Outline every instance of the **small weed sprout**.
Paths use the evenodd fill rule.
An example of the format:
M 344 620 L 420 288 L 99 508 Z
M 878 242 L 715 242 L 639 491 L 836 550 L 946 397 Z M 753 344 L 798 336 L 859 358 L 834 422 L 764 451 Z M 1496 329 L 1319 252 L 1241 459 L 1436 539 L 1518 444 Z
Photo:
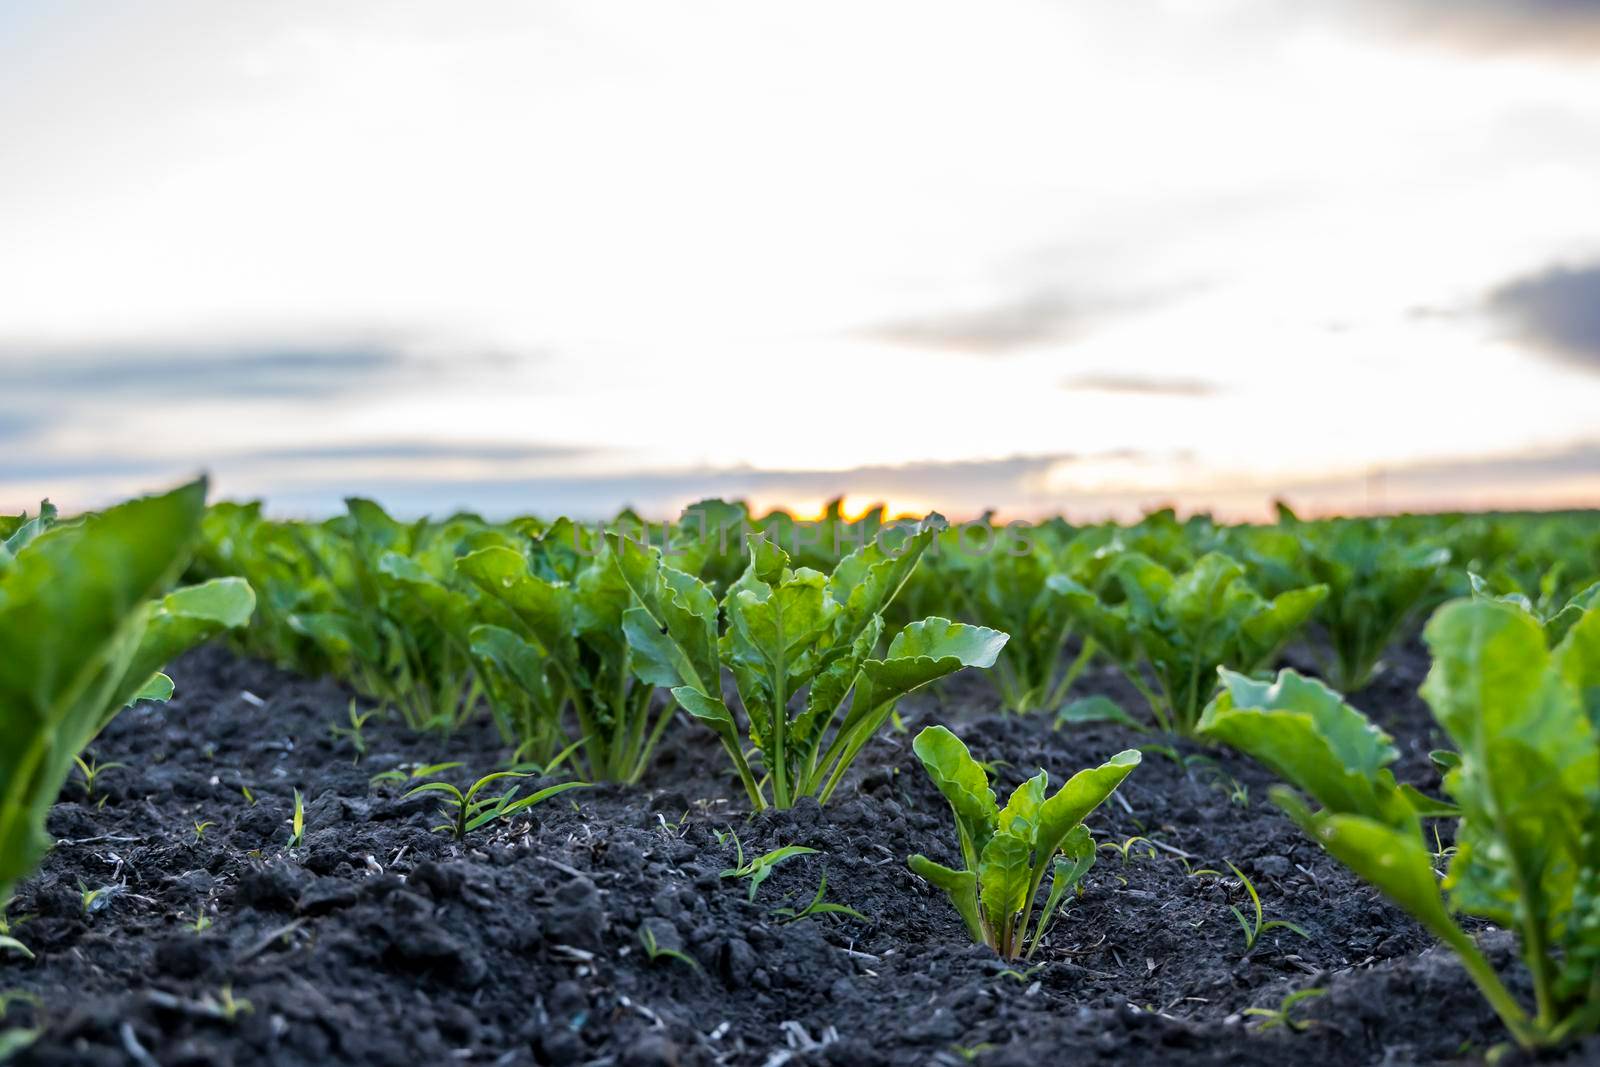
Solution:
M 82 909 L 85 916 L 90 916 L 105 909 L 113 898 L 120 892 L 122 887 L 118 885 L 110 885 L 92 889 L 80 880 L 78 884 Z
M 214 821 L 207 820 L 203 821 L 194 821 L 195 844 L 199 844 L 203 840 L 206 830 L 215 825 Z
M 656 817 L 665 835 L 672 838 L 681 839 L 686 832 L 689 812 L 686 808 L 682 815 L 674 822 L 669 824 L 663 813 L 657 813 Z
M 20 1028 L 0 1029 L 0 1063 L 5 1063 L 32 1045 L 42 1034 L 42 1028 L 37 1025 L 31 1028 Z M 0 1019 L 5 1019 L 13 1005 L 25 1004 L 31 1006 L 36 1013 L 42 1008 L 42 1001 L 36 994 L 23 990 L 0 990 Z
M 1240 925 L 1245 938 L 1245 955 L 1249 954 L 1256 946 L 1262 933 L 1275 928 L 1286 929 L 1309 941 L 1311 936 L 1298 925 L 1287 920 L 1276 919 L 1264 921 L 1264 912 L 1258 892 L 1248 877 L 1230 861 L 1227 865 L 1248 893 L 1252 904 L 1253 922 L 1249 920 L 1239 908 L 1230 904 L 1229 908 Z
M 252 790 L 246 785 L 241 784 L 240 791 L 242 796 L 250 807 L 256 806 L 256 798 Z
M 1310 988 L 1292 992 L 1284 997 L 1277 1008 L 1250 1007 L 1243 1010 L 1244 1015 L 1261 1018 L 1262 1022 L 1256 1027 L 1257 1031 L 1265 1031 L 1282 1025 L 1295 1032 L 1304 1032 L 1316 1024 L 1314 1020 L 1296 1020 L 1291 1015 L 1292 1009 L 1299 1003 L 1317 997 L 1325 995 L 1328 991 L 1322 988 Z
M 340 739 L 348 740 L 355 754 L 351 765 L 357 765 L 369 753 L 364 733 L 364 727 L 367 721 L 377 714 L 379 709 L 375 708 L 363 713 L 357 713 L 355 700 L 350 700 L 347 710 L 349 726 L 330 724 L 330 733 L 336 741 Z
M 200 935 L 213 925 L 213 921 L 208 916 L 203 906 L 197 906 L 194 920 L 187 926 L 195 935 Z
M 684 963 L 698 971 L 703 970 L 698 961 L 681 950 L 660 946 L 654 932 L 648 925 L 642 925 L 639 931 L 639 937 L 649 960 L 654 963 L 662 959 L 673 960 Z
M 536 805 L 549 798 L 572 789 L 587 787 L 590 783 L 574 781 L 549 786 L 525 797 L 517 798 L 518 786 L 502 794 L 479 799 L 479 795 L 488 784 L 503 778 L 524 778 L 532 776 L 521 772 L 500 771 L 481 777 L 464 792 L 447 782 L 431 782 L 415 787 L 405 794 L 407 798 L 424 793 L 436 793 L 444 795 L 439 814 L 447 821 L 431 828 L 435 832 L 449 833 L 456 842 L 464 840 L 468 833 Z
M 797 910 L 789 907 L 781 907 L 773 909 L 773 914 L 783 916 L 783 922 L 793 922 L 801 919 L 828 914 L 839 914 L 851 916 L 864 922 L 869 921 L 865 915 L 854 909 L 841 904 L 825 901 L 827 881 L 824 871 L 817 890 L 811 901 L 802 909 Z
M 294 802 L 293 811 L 290 821 L 291 834 L 286 847 L 291 850 L 300 848 L 303 844 L 305 824 L 303 798 L 297 787 L 294 791 Z
M 1135 835 L 1120 843 L 1112 842 L 1105 842 L 1096 846 L 1101 850 L 1108 851 L 1119 856 L 1123 866 L 1127 865 L 1134 852 L 1136 846 L 1143 846 L 1142 850 L 1146 859 L 1153 860 L 1158 858 L 1158 852 L 1155 846 L 1148 838 Z
M 464 763 L 460 761 L 452 761 L 432 764 L 411 766 L 409 770 L 401 768 L 392 769 L 372 775 L 369 779 L 369 787 L 375 788 L 383 784 L 397 784 L 402 785 L 410 781 L 434 777 L 447 771 L 463 767 Z
M 5 1019 L 12 1005 L 21 1004 L 26 1004 L 37 1009 L 42 1007 L 42 999 L 33 993 L 25 990 L 0 990 L 0 1019 Z
M 223 984 L 216 998 L 208 995 L 202 1003 L 215 1012 L 217 1017 L 230 1024 L 235 1024 L 240 1016 L 252 1013 L 254 1009 L 252 1003 L 247 999 L 235 996 L 230 984 Z
M 796 856 L 817 853 L 816 849 L 796 845 L 782 846 L 746 863 L 741 845 L 736 834 L 731 832 L 727 835 L 733 839 L 736 851 L 735 867 L 720 872 L 721 878 L 749 878 L 748 901 L 753 903 L 759 886 L 769 877 L 777 865 Z
M 28 959 L 34 959 L 34 954 L 14 936 L 15 929 L 27 920 L 27 916 L 13 920 L 8 918 L 6 914 L 10 906 L 10 900 L 0 901 L 0 953 L 7 952 L 17 953 Z M 0 1010 L 2 1016 L 4 1010 Z
M 98 763 L 92 756 L 87 762 L 80 756 L 74 756 L 74 761 L 82 776 L 82 784 L 86 798 L 93 800 L 96 796 L 96 786 L 100 775 L 107 771 L 114 769 L 125 768 L 126 764 L 119 762 Z
M 1021 971 L 1013 968 L 1006 968 L 998 972 L 998 976 L 1010 978 L 1020 983 L 1025 983 L 1031 981 L 1037 973 L 1047 966 L 1046 961 L 1033 965 Z

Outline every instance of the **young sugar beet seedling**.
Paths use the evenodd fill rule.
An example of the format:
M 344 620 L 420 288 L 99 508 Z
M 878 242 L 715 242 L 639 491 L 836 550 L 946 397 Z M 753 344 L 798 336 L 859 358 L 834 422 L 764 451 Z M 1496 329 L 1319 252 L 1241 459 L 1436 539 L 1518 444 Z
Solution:
M 998 631 L 932 617 L 905 626 L 881 656 L 876 652 L 884 630 L 883 612 L 902 588 L 942 522 L 934 515 L 897 541 L 876 539 L 839 561 L 830 576 L 809 568 L 790 569 L 788 554 L 760 534 L 748 538 L 749 564 L 719 604 L 704 581 L 664 564 L 659 551 L 613 535 L 611 552 L 636 602 L 623 616 L 623 628 L 634 653 L 633 668 L 646 683 L 669 687 L 678 704 L 717 732 L 755 809 L 792 807 L 804 795 L 826 802 L 859 752 L 889 718 L 899 698 L 966 666 L 991 667 L 1008 637 Z M 748 721 L 749 741 L 760 753 L 766 777 L 759 780 L 747 761 L 739 726 L 723 697 L 723 668 L 730 670 Z
M 1018 787 L 1001 810 L 985 773 L 958 737 L 941 725 L 924 728 L 913 742 L 914 751 L 953 810 L 964 868 L 957 871 L 915 854 L 907 861 L 912 871 L 947 893 L 973 937 L 1008 959 L 1034 955 L 1064 894 L 1079 883 L 1094 863 L 1095 847 L 1082 820 L 1107 799 L 1142 759 L 1138 750 L 1123 750 L 1099 767 L 1077 772 L 1053 795 L 1047 797 L 1048 775 L 1044 770 Z M 1047 872 L 1052 872 L 1052 887 L 1036 924 L 1031 922 L 1035 899 Z
M 1455 804 L 1439 802 L 1395 781 L 1389 767 L 1399 755 L 1390 738 L 1323 684 L 1286 670 L 1271 684 L 1224 672 L 1223 689 L 1205 713 L 1201 732 L 1251 755 L 1297 787 L 1274 789 L 1273 799 L 1329 853 L 1404 909 L 1457 954 L 1469 975 L 1519 1044 L 1531 1048 L 1556 1046 L 1600 1030 L 1600 613 L 1588 611 L 1552 651 L 1538 619 L 1513 603 L 1462 600 L 1436 611 L 1424 634 L 1435 659 L 1421 693 L 1458 752 L 1445 760 L 1444 790 Z M 1535 995 L 1531 1014 L 1519 1003 L 1451 912 L 1481 917 L 1517 934 Z M 1432 818 L 1457 818 L 1454 852 L 1442 882 L 1423 822 Z
M 527 773 L 502 771 L 487 775 L 473 783 L 465 792 L 446 782 L 431 782 L 417 787 L 404 794 L 409 797 L 424 793 L 440 793 L 445 798 L 439 812 L 445 822 L 432 828 L 436 832 L 448 833 L 459 843 L 471 832 L 493 822 L 507 818 L 568 790 L 586 787 L 590 784 L 577 781 L 558 783 L 517 799 L 518 787 L 513 787 L 503 794 L 479 798 L 478 794 L 489 784 L 500 779 L 533 777 Z
M 1144 697 L 1161 732 L 1192 735 L 1204 706 L 1216 688 L 1217 668 L 1222 666 L 1249 672 L 1268 662 L 1290 637 L 1300 630 L 1327 593 L 1325 585 L 1289 590 L 1268 601 L 1248 583 L 1241 564 L 1217 552 L 1202 556 L 1189 571 L 1176 574 L 1146 556 L 1131 552 L 1102 558 L 1105 571 L 1096 585 L 1100 597 L 1072 601 L 1085 630 Z M 1147 665 L 1157 681 L 1153 689 L 1144 678 Z

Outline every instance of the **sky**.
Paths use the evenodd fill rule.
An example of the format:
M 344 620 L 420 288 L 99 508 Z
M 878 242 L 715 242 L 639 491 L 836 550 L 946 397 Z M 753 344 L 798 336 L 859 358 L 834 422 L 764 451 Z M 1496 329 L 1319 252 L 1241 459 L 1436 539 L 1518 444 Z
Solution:
M 216 497 L 263 497 L 277 515 L 328 515 L 355 492 L 400 511 L 606 515 L 627 504 L 662 518 L 708 494 L 811 512 L 833 495 L 908 512 L 1126 518 L 1163 503 L 1252 519 L 1281 496 L 1308 513 L 1416 508 L 1600 506 L 1600 0 L 1183 0 L 813 3 L 321 0 L 252 6 L 158 0 L 134 6 L 17 0 L 0 6 L 0 510 L 94 506 L 210 471 Z

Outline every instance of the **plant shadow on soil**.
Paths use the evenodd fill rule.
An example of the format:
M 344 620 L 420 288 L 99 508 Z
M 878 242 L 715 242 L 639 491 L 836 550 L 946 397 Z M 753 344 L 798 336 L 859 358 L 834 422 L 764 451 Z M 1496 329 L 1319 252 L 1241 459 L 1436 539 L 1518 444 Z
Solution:
M 1043 766 L 1055 781 L 1147 738 L 1112 724 L 1053 730 L 1048 716 L 1002 717 L 984 679 L 964 676 L 901 709 L 910 733 L 886 733 L 865 751 L 834 803 L 752 816 L 710 732 L 682 720 L 665 743 L 645 789 L 601 787 L 568 793 L 458 845 L 432 832 L 434 802 L 368 783 L 374 773 L 405 765 L 461 759 L 475 776 L 498 768 L 507 754 L 491 725 L 480 721 L 452 737 L 418 736 L 379 716 L 367 722 L 365 760 L 328 728 L 345 722 L 350 693 L 208 646 L 176 663 L 174 702 L 125 712 L 92 747 L 97 758 L 128 765 L 104 772 L 91 799 L 74 776 L 48 820 L 58 846 L 18 893 L 10 917 L 38 959 L 0 956 L 0 989 L 34 994 L 41 1006 L 13 1000 L 1 1027 L 40 1026 L 44 1033 L 16 1062 L 35 1065 L 394 1064 L 839 1065 L 1123 1063 L 1233 1064 L 1474 1062 L 1506 1036 L 1459 966 L 1411 921 L 1327 858 L 1266 800 L 1271 778 L 1239 755 L 1180 743 L 1190 765 L 1153 753 L 1089 823 L 1099 841 L 1117 846 L 1138 835 L 1125 859 L 1108 847 L 1032 962 L 1009 966 L 969 940 L 949 901 L 905 869 L 909 852 L 954 860 L 951 815 L 912 755 L 909 737 L 926 721 L 950 724 L 981 760 L 996 760 L 1002 791 Z M 1412 639 L 1356 703 L 1398 738 L 1401 780 L 1437 789 L 1426 753 L 1440 741 L 1417 694 L 1427 653 Z M 1237 879 L 1190 871 L 1238 864 L 1259 890 L 1268 919 L 1292 920 L 1310 936 L 1272 929 L 1249 954 L 1229 904 L 1251 911 Z M 735 858 L 732 829 L 749 857 L 791 843 L 819 850 L 778 865 L 750 903 L 746 881 L 719 877 Z M 773 909 L 805 907 L 826 873 L 828 898 L 865 914 L 784 921 Z M 1096 665 L 1073 692 L 1107 694 L 1136 710 L 1138 699 L 1111 667 Z M 1312 987 L 1327 991 L 1294 1007 L 1295 1029 L 1242 1014 Z M 1486 930 L 1483 944 L 1519 993 L 1526 993 L 1508 935 Z M 286 848 L 294 789 L 307 800 L 303 846 Z M 1600 1054 L 1593 1041 L 1556 1061 L 1578 1063 Z M 642 931 L 679 955 L 646 953 Z

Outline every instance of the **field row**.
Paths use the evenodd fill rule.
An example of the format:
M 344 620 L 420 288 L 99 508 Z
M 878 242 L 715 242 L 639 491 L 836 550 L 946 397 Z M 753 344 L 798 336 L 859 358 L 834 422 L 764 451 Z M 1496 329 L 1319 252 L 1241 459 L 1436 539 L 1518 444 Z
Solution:
M 1600 610 L 1600 519 L 1589 513 L 1302 521 L 1284 510 L 1272 526 L 1229 526 L 1157 512 L 1131 527 L 891 521 L 880 512 L 808 522 L 708 500 L 666 526 L 625 514 L 601 525 L 531 518 L 397 521 L 372 502 L 352 498 L 345 515 L 320 523 L 268 521 L 257 505 L 205 505 L 203 483 L 66 523 L 49 512 L 0 524 L 0 709 L 8 744 L 0 758 L 0 902 L 48 850 L 44 818 L 76 766 L 92 787 L 96 766 L 78 757 L 124 706 L 172 694 L 161 667 L 187 648 L 217 636 L 297 674 L 341 679 L 360 696 L 330 728 L 361 752 L 371 717 L 394 712 L 415 732 L 446 738 L 487 715 L 513 755 L 499 771 L 461 782 L 448 762 L 387 771 L 404 793 L 440 801 L 438 831 L 461 843 L 559 795 L 600 783 L 650 785 L 654 755 L 674 730 L 709 729 L 754 812 L 835 803 L 861 780 L 857 760 L 875 738 L 900 725 L 899 702 L 969 667 L 983 673 L 1006 712 L 1048 717 L 1063 728 L 1105 721 L 1140 732 L 1143 742 L 1052 784 L 1043 770 L 999 797 L 1000 774 L 947 725 L 924 726 L 912 748 L 953 815 L 945 863 L 914 853 L 909 870 L 944 892 L 971 937 L 1006 959 L 1034 959 L 1103 850 L 1084 822 L 1152 757 L 1180 759 L 1175 738 L 1243 752 L 1284 782 L 1271 799 L 1333 858 L 1383 893 L 1455 954 L 1518 1045 L 1558 1046 L 1600 1029 Z M 1396 780 L 1394 741 L 1346 700 L 1382 672 L 1385 654 L 1423 617 L 1433 665 L 1421 692 L 1449 746 L 1430 755 L 1443 776 L 1442 796 Z M 1508 983 L 1474 940 L 1479 919 L 1516 934 L 1523 972 Z M 1084 670 L 1113 664 L 1139 703 L 1069 695 Z M 737 859 L 733 874 L 755 887 L 804 850 L 792 845 Z M 1314 675 L 1277 668 L 1288 646 L 1328 652 Z M 1275 927 L 1257 904 L 1236 914 L 1250 944 Z M 287 850 L 302 848 L 303 813 L 297 796 Z M 25 956 L 26 940 L 0 928 L 0 949 Z M 830 913 L 822 890 L 807 915 Z

